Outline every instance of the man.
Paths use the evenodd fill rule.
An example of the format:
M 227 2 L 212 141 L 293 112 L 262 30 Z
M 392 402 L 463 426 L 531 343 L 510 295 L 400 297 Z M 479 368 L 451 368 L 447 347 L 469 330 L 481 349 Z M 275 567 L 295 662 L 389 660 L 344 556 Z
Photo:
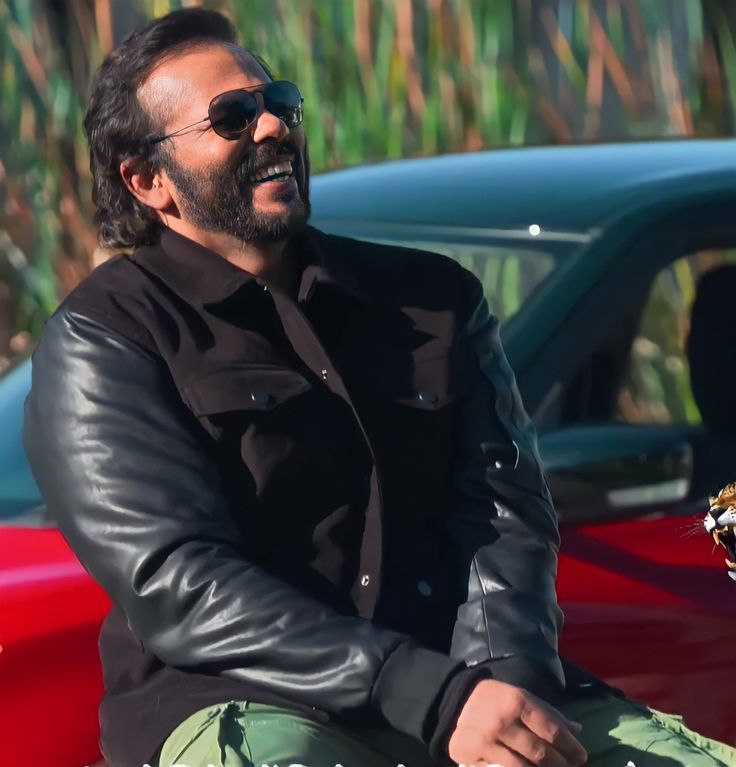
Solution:
M 99 637 L 107 687 L 101 710 L 103 752 L 113 767 L 183 764 L 423 765 L 438 761 L 518 767 L 571 767 L 587 760 L 582 739 L 594 764 L 623 766 L 652 746 L 643 764 L 736 764 L 730 749 L 686 733 L 679 723 L 617 698 L 602 684 L 559 662 L 557 643 L 561 622 L 554 586 L 558 540 L 556 522 L 534 438 L 477 279 L 440 256 L 325 236 L 307 226 L 309 165 L 297 86 L 274 80 L 263 63 L 236 44 L 232 26 L 219 14 L 188 9 L 154 21 L 114 50 L 95 77 L 85 124 L 90 143 L 98 230 L 103 245 L 133 249 L 98 268 L 65 302 L 48 324 L 34 360 L 34 383 L 27 405 L 26 445 L 39 484 L 69 544 L 116 604 Z M 582 730 L 557 707 L 582 718 Z

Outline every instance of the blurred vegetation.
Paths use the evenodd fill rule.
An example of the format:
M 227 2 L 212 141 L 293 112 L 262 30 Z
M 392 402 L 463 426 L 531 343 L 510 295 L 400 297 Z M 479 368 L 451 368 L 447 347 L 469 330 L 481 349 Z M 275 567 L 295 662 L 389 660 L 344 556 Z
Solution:
M 198 4 L 222 10 L 236 22 L 245 44 L 266 58 L 278 75 L 297 81 L 306 98 L 306 124 L 314 170 L 398 156 L 470 150 L 494 146 L 672 136 L 733 134 L 736 87 L 736 9 L 730 0 L 327 0 L 236 0 L 200 3 L 171 0 L 0 0 L 0 369 L 14 357 L 28 352 L 44 321 L 62 295 L 85 275 L 99 255 L 92 229 L 88 161 L 81 125 L 89 77 L 107 52 L 139 23 L 179 7 Z

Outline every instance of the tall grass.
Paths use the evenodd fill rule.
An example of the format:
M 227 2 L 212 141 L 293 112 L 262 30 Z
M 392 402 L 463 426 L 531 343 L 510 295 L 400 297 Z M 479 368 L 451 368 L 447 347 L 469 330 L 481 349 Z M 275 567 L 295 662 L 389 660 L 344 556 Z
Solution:
M 306 97 L 306 126 L 315 170 L 376 159 L 530 143 L 683 135 L 714 135 L 733 131 L 732 112 L 736 94 L 736 47 L 728 16 L 715 1 L 708 16 L 696 0 L 301 0 L 236 0 L 200 3 L 171 0 L 68 0 L 64 3 L 35 0 L 0 0 L 0 366 L 27 345 L 59 298 L 89 270 L 97 246 L 90 225 L 89 179 L 81 123 L 89 74 L 135 22 L 186 5 L 203 5 L 224 11 L 238 24 L 244 43 L 265 57 L 280 76 L 297 81 Z

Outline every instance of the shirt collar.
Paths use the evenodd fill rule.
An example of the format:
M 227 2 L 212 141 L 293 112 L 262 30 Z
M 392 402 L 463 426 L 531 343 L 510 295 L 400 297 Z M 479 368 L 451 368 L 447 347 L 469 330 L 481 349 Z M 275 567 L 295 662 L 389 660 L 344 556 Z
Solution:
M 298 237 L 297 249 L 305 260 L 298 297 L 298 301 L 307 301 L 319 285 L 328 286 L 364 302 L 369 301 L 369 295 L 366 289 L 350 266 L 344 251 L 347 240 L 341 240 L 342 248 L 337 248 L 334 238 L 308 226 Z
M 262 287 L 262 283 L 253 275 L 237 267 L 215 252 L 168 228 L 164 228 L 158 245 L 139 247 L 131 256 L 132 260 L 156 276 L 186 300 L 194 305 L 213 306 L 224 302 L 242 288 Z M 368 299 L 367 293 L 330 238 L 310 226 L 301 231 L 293 240 L 293 252 L 304 264 L 298 295 L 299 301 L 307 301 L 319 285 L 326 285 L 364 301 Z

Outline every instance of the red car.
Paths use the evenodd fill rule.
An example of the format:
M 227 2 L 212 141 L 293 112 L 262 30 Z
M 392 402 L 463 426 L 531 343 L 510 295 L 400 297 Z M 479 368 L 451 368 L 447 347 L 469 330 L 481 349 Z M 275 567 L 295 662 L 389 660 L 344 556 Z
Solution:
M 409 244 L 449 254 L 480 274 L 493 310 L 502 318 L 504 342 L 528 410 L 540 432 L 540 447 L 560 516 L 563 543 L 557 591 L 566 616 L 562 651 L 632 696 L 657 708 L 684 714 L 687 724 L 706 734 L 736 745 L 736 722 L 725 714 L 732 703 L 731 671 L 736 661 L 736 587 L 702 526 L 708 494 L 736 477 L 736 450 L 713 429 L 718 400 L 692 385 L 685 348 L 693 299 L 703 272 L 731 268 L 736 242 L 736 141 L 695 141 L 583 147 L 524 149 L 404 161 L 325 174 L 313 182 L 313 223 L 323 229 L 373 240 Z M 109 605 L 47 520 L 21 450 L 22 401 L 29 386 L 29 362 L 0 379 L 0 742 L 5 764 L 81 767 L 98 759 L 96 709 L 102 686 L 97 658 L 97 631 Z M 714 370 L 730 356 L 718 353 L 719 326 L 710 333 Z M 718 309 L 729 301 L 705 298 L 700 303 Z

